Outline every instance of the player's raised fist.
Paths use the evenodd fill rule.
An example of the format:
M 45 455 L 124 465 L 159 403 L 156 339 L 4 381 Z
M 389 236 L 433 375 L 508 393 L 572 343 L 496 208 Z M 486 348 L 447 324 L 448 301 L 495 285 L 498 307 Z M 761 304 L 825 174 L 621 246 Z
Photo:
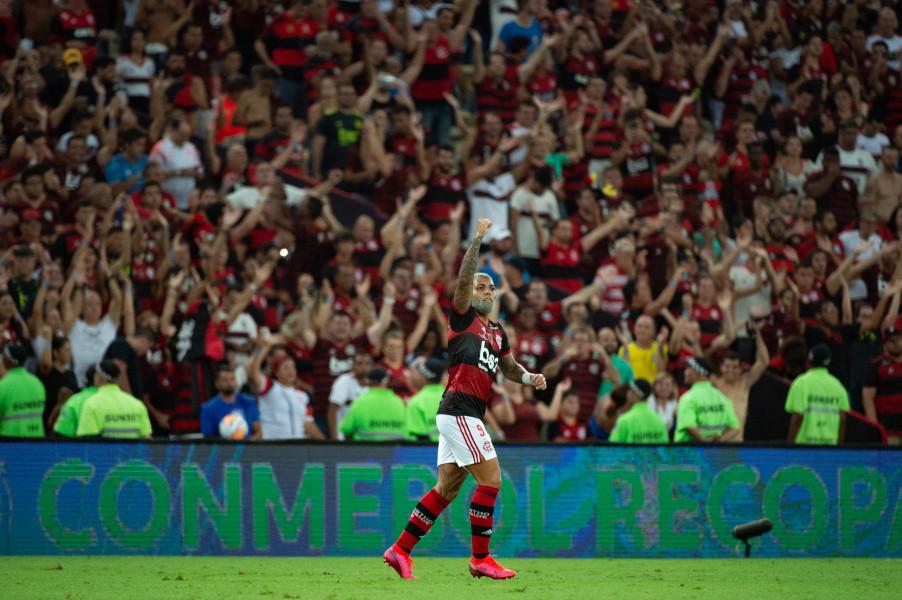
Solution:
M 477 230 L 476 235 L 480 237 L 484 236 L 492 226 L 492 221 L 489 219 L 479 219 L 477 223 Z

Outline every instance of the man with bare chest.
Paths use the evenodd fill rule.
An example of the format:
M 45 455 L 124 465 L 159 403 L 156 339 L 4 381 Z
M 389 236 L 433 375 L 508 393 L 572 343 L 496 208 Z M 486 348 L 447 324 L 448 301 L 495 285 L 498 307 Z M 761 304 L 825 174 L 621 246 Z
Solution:
M 719 376 L 712 379 L 716 388 L 732 402 L 736 416 L 739 422 L 738 433 L 734 439 L 728 441 L 743 441 L 744 428 L 748 410 L 749 393 L 751 388 L 763 374 L 770 360 L 769 353 L 760 332 L 756 329 L 748 333 L 755 335 L 756 343 L 756 353 L 755 362 L 747 372 L 743 372 L 740 356 L 732 352 L 728 352 L 721 361 Z
M 868 193 L 874 200 L 874 207 L 880 221 L 885 224 L 891 219 L 896 208 L 902 205 L 902 174 L 896 172 L 896 167 L 899 160 L 899 150 L 892 146 L 885 146 L 881 152 L 880 170 L 871 177 L 867 187 Z

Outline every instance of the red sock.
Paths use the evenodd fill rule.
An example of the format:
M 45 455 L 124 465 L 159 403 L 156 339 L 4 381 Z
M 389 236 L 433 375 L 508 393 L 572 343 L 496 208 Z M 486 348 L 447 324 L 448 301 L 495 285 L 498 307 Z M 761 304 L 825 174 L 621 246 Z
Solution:
M 396 542 L 397 547 L 409 554 L 422 536 L 428 532 L 434 522 L 449 503 L 432 488 L 421 499 L 413 511 L 407 525 Z
M 479 559 L 485 558 L 489 552 L 489 543 L 492 532 L 494 507 L 499 489 L 479 484 L 474 494 L 471 504 L 469 514 L 471 525 L 473 556 Z

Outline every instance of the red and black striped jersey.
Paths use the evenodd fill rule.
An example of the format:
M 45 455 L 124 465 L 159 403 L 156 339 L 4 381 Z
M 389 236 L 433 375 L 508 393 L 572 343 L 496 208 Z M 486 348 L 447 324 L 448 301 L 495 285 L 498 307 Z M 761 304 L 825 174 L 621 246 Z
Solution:
M 873 360 L 871 364 L 871 369 L 863 387 L 876 387 L 875 402 L 878 421 L 891 431 L 902 431 L 902 360 L 893 359 L 890 355 L 884 354 Z
M 415 327 L 418 319 L 422 302 L 422 295 L 418 287 L 414 287 L 403 297 L 397 298 L 393 308 L 393 315 L 400 323 L 405 336 L 410 335 Z
M 881 82 L 884 88 L 884 92 L 881 99 L 883 106 L 885 131 L 890 132 L 894 131 L 897 126 L 902 125 L 902 75 L 898 70 L 887 69 L 881 78 Z
M 598 392 L 604 380 L 603 375 L 606 365 L 602 359 L 590 355 L 586 358 L 582 359 L 575 358 L 566 360 L 561 367 L 560 378 L 570 378 L 572 385 L 571 390 L 578 394 L 580 406 L 578 416 L 578 421 L 586 423 L 592 415 L 597 401 Z
M 448 325 L 449 339 L 448 347 L 450 359 L 449 379 L 437 413 L 455 416 L 470 416 L 482 419 L 488 402 L 492 396 L 491 386 L 495 380 L 501 358 L 510 354 L 509 342 L 505 332 L 500 324 L 493 321 L 483 322 L 479 319 L 475 310 L 471 306 L 465 313 L 459 313 L 452 306 Z
M 418 78 L 411 87 L 411 96 L 417 103 L 424 102 L 430 102 L 435 103 L 444 102 L 444 94 L 452 92 L 453 83 L 451 77 L 451 54 L 447 37 L 441 35 L 432 46 L 426 48 L 423 67 Z
M 593 56 L 588 56 L 581 58 L 572 56 L 568 57 L 561 70 L 560 88 L 564 91 L 566 99 L 570 101 L 578 99 L 578 91 L 586 88 L 590 79 L 601 74 L 601 65 L 599 60 Z
M 549 337 L 536 329 L 531 332 L 518 333 L 515 344 L 513 348 L 516 360 L 527 369 L 532 372 L 540 372 L 542 368 L 552 357 L 552 350 Z
M 577 292 L 583 285 L 581 272 L 578 268 L 582 253 L 581 245 L 576 241 L 567 246 L 562 246 L 552 241 L 548 246 L 541 259 L 542 274 L 547 284 L 565 292 L 569 295 Z
M 644 141 L 638 140 L 630 144 L 626 156 L 621 164 L 621 172 L 623 176 L 623 192 L 638 199 L 642 199 L 654 194 L 655 160 L 651 143 Z
M 612 107 L 604 106 L 602 109 L 603 113 L 594 137 L 585 150 L 590 159 L 609 159 L 616 147 L 620 142 L 620 132 L 616 120 L 616 114 Z M 590 104 L 585 107 L 583 129 L 584 133 L 589 131 L 598 112 L 597 108 Z
M 489 76 L 483 78 L 476 86 L 476 102 L 479 114 L 484 114 L 491 112 L 496 113 L 505 125 L 513 122 L 517 106 L 517 90 L 520 84 L 518 75 L 515 67 L 508 67 L 504 76 L 499 79 Z
M 692 308 L 691 315 L 693 320 L 698 321 L 701 332 L 701 338 L 700 340 L 702 347 L 707 347 L 722 332 L 722 323 L 723 315 L 721 309 L 716 305 L 703 306 L 699 303 L 695 303 Z
M 375 284 L 380 280 L 379 273 L 379 267 L 385 255 L 385 251 L 380 241 L 374 238 L 366 242 L 358 241 L 354 244 L 353 258 L 357 266 L 359 266 L 364 276 L 370 276 L 371 283 Z
M 448 174 L 435 167 L 429 177 L 427 195 L 418 205 L 421 219 L 433 224 L 445 221 L 450 221 L 450 214 L 455 208 L 458 202 L 466 201 L 466 182 L 463 173 Z
M 369 346 L 369 342 L 365 335 L 356 338 L 343 345 L 338 345 L 327 339 L 319 338 L 310 353 L 313 367 L 313 381 L 312 410 L 315 418 L 326 418 L 329 404 L 329 396 L 333 383 L 338 376 L 351 370 L 354 358 L 359 352 L 366 352 Z
M 270 53 L 272 60 L 281 70 L 283 77 L 298 80 L 303 77 L 303 68 L 307 64 L 309 57 L 305 51 L 306 47 L 315 44 L 319 26 L 316 21 L 308 19 L 294 19 L 286 13 L 272 23 L 264 34 L 262 39 Z

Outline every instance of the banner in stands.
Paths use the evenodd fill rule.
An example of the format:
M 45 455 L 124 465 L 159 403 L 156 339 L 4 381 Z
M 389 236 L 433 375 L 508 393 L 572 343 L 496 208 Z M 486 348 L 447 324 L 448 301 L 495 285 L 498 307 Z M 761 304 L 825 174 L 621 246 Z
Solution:
M 0 442 L 0 553 L 20 555 L 74 554 L 259 555 L 380 555 L 402 529 L 416 500 L 435 482 L 435 448 L 430 446 L 276 444 Z M 902 452 L 896 450 L 751 448 L 747 447 L 504 446 L 499 448 L 504 480 L 496 513 L 492 550 L 501 557 L 738 557 L 742 547 L 729 535 L 733 526 L 765 516 L 774 522 L 774 530 L 755 542 L 755 556 L 902 556 Z M 469 500 L 475 485 L 470 479 L 457 499 L 416 549 L 422 555 L 467 556 L 470 549 Z

